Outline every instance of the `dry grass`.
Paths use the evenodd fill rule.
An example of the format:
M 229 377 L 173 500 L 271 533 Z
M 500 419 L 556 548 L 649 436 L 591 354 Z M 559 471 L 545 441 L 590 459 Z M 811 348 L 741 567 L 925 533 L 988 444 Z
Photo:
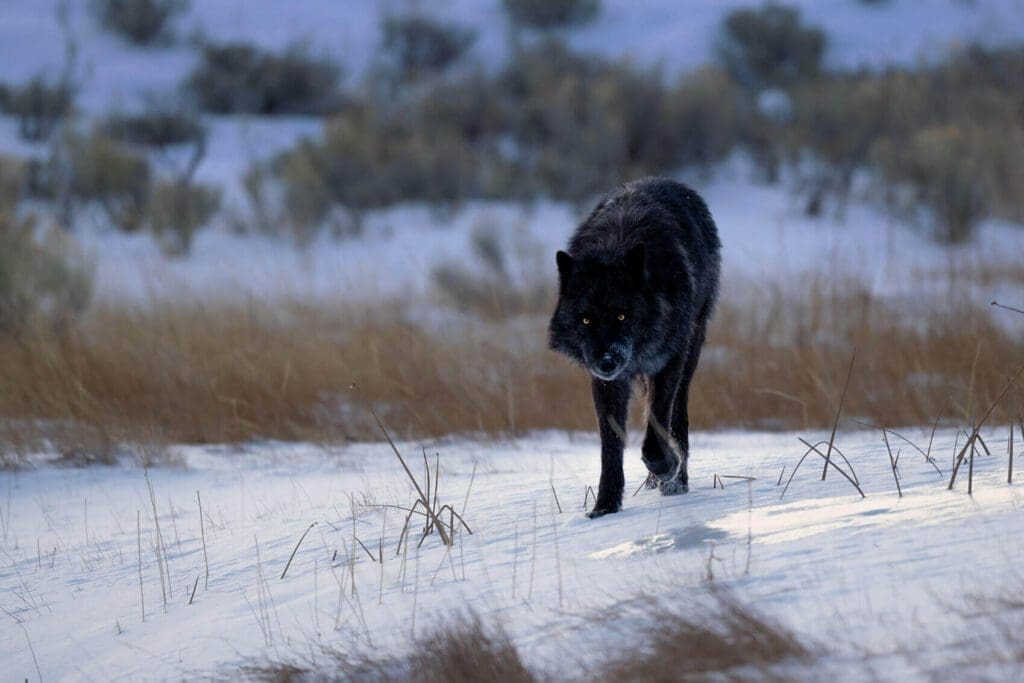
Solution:
M 513 434 L 529 429 L 592 429 L 594 421 L 587 376 L 546 348 L 546 315 L 520 316 L 482 322 L 456 316 L 441 324 L 415 325 L 408 316 L 421 309 L 397 304 L 357 310 L 340 305 L 212 305 L 191 307 L 164 305 L 132 309 L 97 308 L 75 327 L 38 329 L 0 337 L 0 433 L 9 460 L 47 440 L 64 454 L 102 460 L 118 443 L 233 442 L 259 438 L 328 441 L 381 438 L 367 408 L 373 406 L 398 438 L 430 437 L 453 433 Z M 947 299 L 885 302 L 852 285 L 809 282 L 798 294 L 769 288 L 724 302 L 718 311 L 691 395 L 692 427 L 818 428 L 830 426 L 853 348 L 858 359 L 842 414 L 889 425 L 930 423 L 938 416 L 959 421 L 995 399 L 1024 358 L 1024 340 L 993 321 L 996 315 L 986 302 L 956 304 Z M 1008 421 L 1012 400 L 996 408 L 992 421 Z
M 524 664 L 517 649 L 506 634 L 498 627 L 484 625 L 478 617 L 469 617 L 454 626 L 437 631 L 418 643 L 418 649 L 408 662 L 408 675 L 400 678 L 420 683 L 469 683 L 473 681 L 491 681 L 497 683 L 528 683 L 539 679 Z
M 689 604 L 685 615 L 664 608 L 646 609 L 644 615 L 645 625 L 640 631 L 638 645 L 626 650 L 617 658 L 602 663 L 595 676 L 599 680 L 644 683 L 669 683 L 678 681 L 717 680 L 790 680 L 793 674 L 773 673 L 771 667 L 780 663 L 798 661 L 811 662 L 816 652 L 790 630 L 741 602 L 726 590 L 712 587 L 709 592 L 711 603 L 703 608 Z
M 1020 635 L 1024 629 L 1024 577 L 1015 569 L 1010 569 L 1009 575 L 982 589 L 965 588 L 961 594 L 939 598 L 941 604 L 959 619 L 958 629 L 937 636 L 948 641 L 943 648 L 945 656 L 935 662 L 933 649 L 911 646 L 907 647 L 907 659 L 931 680 L 952 679 L 974 682 L 1024 680 L 1024 641 Z
M 878 628 L 891 629 L 892 647 L 880 652 L 862 645 L 862 634 L 852 632 L 840 642 L 815 642 L 743 602 L 727 588 L 710 582 L 702 590 L 692 589 L 684 606 L 667 604 L 650 596 L 641 596 L 583 616 L 588 626 L 573 639 L 571 631 L 563 641 L 575 648 L 561 655 L 560 673 L 525 659 L 498 622 L 486 621 L 472 613 L 438 623 L 430 634 L 409 643 L 406 653 L 397 656 L 347 646 L 318 646 L 306 660 L 255 663 L 241 669 L 241 678 L 265 681 L 350 681 L 438 683 L 465 683 L 482 680 L 497 683 L 524 683 L 549 680 L 667 683 L 678 681 L 822 681 L 840 674 L 866 680 L 886 680 L 885 668 L 894 655 L 926 679 L 989 680 L 1018 680 L 1024 669 L 1024 652 L 1019 635 L 1024 614 L 1020 580 L 989 593 L 971 594 L 949 607 L 961 617 L 959 628 L 951 632 L 929 629 L 914 633 L 901 624 L 878 623 Z M 588 643 L 587 629 L 599 629 L 597 643 Z
M 377 653 L 362 654 L 322 647 L 320 656 L 307 663 L 282 662 L 255 664 L 243 668 L 242 673 L 246 679 L 282 683 L 305 681 L 362 681 L 376 683 L 471 683 L 479 680 L 494 683 L 531 683 L 543 679 L 528 668 L 521 658 L 518 650 L 500 626 L 483 622 L 477 615 L 468 615 L 438 626 L 434 631 L 412 644 L 411 652 L 406 657 L 390 658 Z
M 614 613 L 591 615 L 605 630 L 604 636 L 622 644 L 616 651 L 569 666 L 569 681 L 625 681 L 649 683 L 700 680 L 791 680 L 795 672 L 810 672 L 801 678 L 815 681 L 814 664 L 823 651 L 805 644 L 799 636 L 738 600 L 725 589 L 715 588 L 687 607 L 686 617 L 665 608 L 648 597 L 616 607 Z M 558 676 L 535 665 L 529 665 L 501 626 L 472 614 L 438 625 L 430 635 L 415 640 L 406 656 L 386 656 L 378 652 L 360 653 L 326 647 L 306 662 L 282 662 L 251 665 L 242 670 L 246 678 L 265 681 L 371 681 L 378 683 L 409 681 L 416 683 L 469 683 L 473 681 L 516 683 L 563 679 L 564 673 Z M 798 663 L 802 668 L 777 673 L 774 666 Z M 625 634 L 617 631 L 626 624 L 640 627 Z M 565 653 L 571 663 L 573 653 Z

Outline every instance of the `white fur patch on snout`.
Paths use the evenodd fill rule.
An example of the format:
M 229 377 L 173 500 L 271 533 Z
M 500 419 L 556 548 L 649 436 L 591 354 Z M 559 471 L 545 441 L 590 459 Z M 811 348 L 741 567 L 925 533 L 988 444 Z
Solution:
M 610 345 L 605 353 L 600 357 L 590 362 L 590 369 L 592 374 L 596 377 L 605 381 L 610 381 L 615 379 L 630 363 L 632 359 L 632 353 L 633 347 L 632 342 L 617 342 Z M 606 374 L 600 370 L 599 366 L 601 361 L 605 358 L 610 356 L 617 360 L 617 368 L 614 373 Z

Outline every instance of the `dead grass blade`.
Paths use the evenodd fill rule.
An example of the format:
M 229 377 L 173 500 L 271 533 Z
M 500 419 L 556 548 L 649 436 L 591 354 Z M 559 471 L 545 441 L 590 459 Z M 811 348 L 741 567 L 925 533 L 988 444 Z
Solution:
M 430 506 L 429 499 L 412 473 L 384 425 L 374 410 L 370 407 L 370 412 L 386 439 L 389 445 L 401 464 L 407 475 L 414 487 L 428 515 L 436 525 L 443 544 L 447 546 L 451 544 L 451 540 L 436 515 L 434 509 Z
M 788 490 L 789 486 L 803 461 L 812 451 L 824 459 L 826 459 L 826 455 L 819 451 L 816 445 L 812 445 L 801 437 L 797 438 L 808 448 L 795 466 L 780 497 L 780 502 Z M 826 461 L 845 478 L 849 481 L 863 498 L 867 498 L 857 481 L 840 468 L 834 462 Z
M 981 418 L 974 427 L 968 439 L 954 460 L 954 464 L 949 484 L 947 489 L 952 491 L 959 468 L 969 448 L 973 448 L 975 442 L 978 438 L 980 430 L 995 408 L 1016 382 L 1024 371 L 1024 366 L 1023 364 L 1006 384 L 1002 391 L 992 403 Z
M 923 450 L 915 443 L 907 437 L 896 431 L 888 427 L 859 420 L 852 420 L 856 423 L 869 428 L 877 429 L 887 432 L 900 439 L 911 446 L 925 458 L 926 462 L 932 466 L 941 477 L 943 474 L 941 470 L 930 455 L 931 444 L 934 437 L 934 433 L 938 422 L 938 418 L 936 418 L 929 441 L 928 451 Z
M 312 522 L 307 528 L 300 537 L 289 558 L 282 572 L 280 580 L 284 579 L 287 572 L 294 557 L 302 542 L 311 529 L 316 525 L 316 522 Z
M 897 488 L 899 498 L 902 499 L 902 492 L 897 466 L 899 454 L 894 458 L 892 453 L 890 444 L 887 435 L 887 431 L 883 425 L 882 430 L 884 443 L 885 443 L 892 471 Z
M 1009 306 L 1001 304 L 993 300 L 990 305 L 1024 315 L 1024 310 Z
M 835 416 L 832 426 L 832 431 L 828 443 L 828 448 L 825 457 L 821 479 L 825 481 L 831 458 L 835 436 L 842 411 L 853 370 L 856 359 L 856 350 L 852 355 L 848 371 Z

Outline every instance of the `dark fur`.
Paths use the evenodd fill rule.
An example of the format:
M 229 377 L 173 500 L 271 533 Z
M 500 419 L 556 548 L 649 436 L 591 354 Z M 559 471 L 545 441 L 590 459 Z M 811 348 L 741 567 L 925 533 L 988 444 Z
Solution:
M 559 300 L 550 324 L 550 345 L 592 373 L 592 392 L 600 429 L 602 468 L 596 504 L 589 517 L 615 512 L 621 508 L 624 480 L 622 459 L 631 380 L 645 378 L 649 391 L 648 425 L 642 449 L 643 459 L 655 483 L 665 493 L 684 492 L 688 486 L 688 392 L 718 293 L 721 245 L 713 219 L 700 195 L 682 184 L 665 178 L 649 178 L 627 183 L 602 199 L 573 235 L 565 252 L 557 252 L 560 279 Z

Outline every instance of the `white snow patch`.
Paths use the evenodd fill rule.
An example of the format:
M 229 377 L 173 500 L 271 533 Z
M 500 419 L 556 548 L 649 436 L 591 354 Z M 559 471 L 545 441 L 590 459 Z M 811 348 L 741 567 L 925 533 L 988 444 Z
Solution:
M 341 648 L 371 644 L 380 652 L 400 652 L 413 632 L 421 634 L 466 608 L 503 621 L 529 661 L 573 668 L 573 657 L 592 658 L 622 644 L 619 636 L 592 634 L 580 642 L 574 634 L 589 615 L 644 593 L 671 606 L 700 591 L 708 571 L 742 597 L 802 633 L 820 636 L 832 626 L 859 645 L 891 654 L 906 645 L 915 656 L 898 664 L 912 671 L 941 670 L 955 657 L 961 617 L 947 608 L 961 599 L 950 586 L 996 591 L 1008 589 L 1024 557 L 1021 487 L 1005 485 L 1005 428 L 995 428 L 986 440 L 994 455 L 976 459 L 973 496 L 966 495 L 966 467 L 954 492 L 922 458 L 907 451 L 899 461 L 904 498 L 898 499 L 887 456 L 876 432 L 839 435 L 867 495 L 864 500 L 838 475 L 821 482 L 818 468 L 805 462 L 783 500 L 777 481 L 782 466 L 792 467 L 802 451 L 794 434 L 728 433 L 694 435 L 690 494 L 668 497 L 647 490 L 631 496 L 643 474 L 637 442 L 627 448 L 625 510 L 596 520 L 583 518 L 584 491 L 599 475 L 598 443 L 593 435 L 540 434 L 510 442 L 446 441 L 423 446 L 440 454 L 440 501 L 462 509 L 473 534 L 463 533 L 447 554 L 435 534 L 405 556 L 395 554 L 405 512 L 374 505 L 410 505 L 413 489 L 386 444 L 358 444 L 337 448 L 275 443 L 232 447 L 176 447 L 186 468 L 151 470 L 172 592 L 164 610 L 155 551 L 155 527 L 143 472 L 128 466 L 0 472 L 0 502 L 5 522 L 0 558 L 0 659 L 13 678 L 35 677 L 26 632 L 46 678 L 180 678 L 222 673 L 249 659 L 294 659 L 319 644 Z M 956 434 L 940 430 L 933 449 L 944 471 Z M 211 580 L 206 588 L 197 492 L 201 495 Z M 136 515 L 141 517 L 142 569 L 146 621 L 140 603 Z M 729 478 L 725 489 L 712 487 L 713 474 L 756 477 L 750 484 Z M 417 473 L 420 444 L 399 444 Z M 256 539 L 268 593 L 257 588 Z M 301 533 L 314 521 L 315 525 L 280 578 Z M 553 484 L 564 512 L 559 515 L 550 489 Z M 383 539 L 384 569 L 375 559 Z M 350 494 L 357 504 L 352 522 Z

